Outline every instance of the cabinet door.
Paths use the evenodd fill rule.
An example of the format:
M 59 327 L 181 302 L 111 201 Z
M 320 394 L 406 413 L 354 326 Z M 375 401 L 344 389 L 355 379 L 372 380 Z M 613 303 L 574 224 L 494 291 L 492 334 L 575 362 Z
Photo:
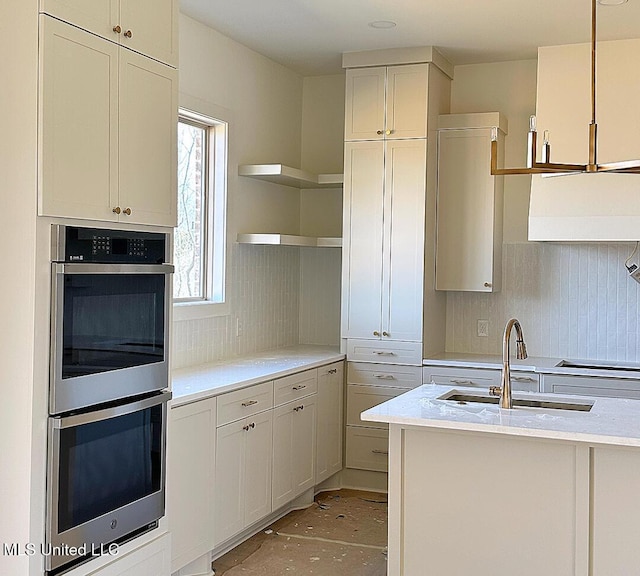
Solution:
M 120 62 L 119 133 L 119 204 L 124 212 L 121 221 L 168 226 L 176 226 L 177 180 L 176 164 L 177 160 L 177 74 L 176 70 L 128 50 L 121 49 Z
M 119 6 L 120 0 L 40 0 L 40 11 L 50 15 L 107 39 L 118 42 L 119 36 L 113 29 L 118 22 Z
M 171 409 L 170 433 L 168 440 L 168 510 L 171 530 L 172 572 L 176 571 L 209 551 L 213 546 L 213 511 L 216 416 L 216 399 L 212 398 Z
M 426 180 L 426 140 L 407 140 L 403 141 L 389 141 L 385 143 L 384 244 L 382 300 L 382 322 L 383 336 L 391 340 L 421 341 L 422 337 L 424 265 L 424 235 Z
M 248 432 L 242 428 L 247 424 L 242 420 L 219 427 L 216 432 L 215 498 L 214 517 L 214 535 L 215 545 L 219 544 L 242 530 L 244 526 L 244 455 L 245 437 Z
M 118 46 L 47 16 L 41 16 L 39 130 L 39 215 L 96 219 L 108 221 L 118 219 L 111 209 L 117 205 L 118 87 Z
M 344 378 L 344 364 L 340 362 L 318 369 L 317 422 L 316 455 L 316 479 L 314 483 L 318 484 L 342 469 L 342 445 Z
M 359 142 L 345 144 L 345 181 L 344 186 L 343 263 L 342 338 L 379 338 L 381 330 L 382 288 L 382 264 L 384 160 L 384 142 Z
M 306 490 L 314 485 L 315 459 L 316 396 L 316 395 L 301 400 L 292 402 L 274 409 L 273 422 L 273 478 L 272 509 L 276 510 Z
M 346 73 L 345 131 L 345 140 L 383 140 L 385 125 L 384 117 L 385 103 L 385 87 L 386 67 L 377 67 L 375 68 L 348 69 Z
M 246 527 L 254 522 L 268 515 L 272 510 L 272 442 L 273 412 L 269 410 L 246 419 L 249 429 L 245 435 L 244 476 L 245 484 L 244 488 L 245 502 L 245 510 L 244 523 Z
M 385 139 L 427 138 L 428 64 L 416 64 L 390 67 L 387 71 Z
M 178 60 L 178 0 L 121 0 L 120 17 L 120 25 L 122 29 L 120 40 L 122 45 L 177 68 Z
M 502 243 L 502 198 L 501 177 L 490 176 L 490 129 L 479 129 L 441 130 L 438 134 L 437 234 L 436 277 L 436 290 L 446 290 L 492 292 L 500 288 L 500 278 L 494 274 L 498 263 L 495 258 L 501 254 L 497 243 Z

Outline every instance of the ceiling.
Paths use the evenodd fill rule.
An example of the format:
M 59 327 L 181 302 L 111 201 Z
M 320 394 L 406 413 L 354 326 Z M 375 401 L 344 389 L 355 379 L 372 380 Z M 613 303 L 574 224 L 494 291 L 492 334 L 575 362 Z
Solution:
M 475 0 L 240 0 L 225 1 L 205 0 L 180 0 L 182 12 L 304 76 L 333 74 L 341 72 L 341 56 L 342 52 L 387 48 L 434 45 L 455 65 L 536 58 L 538 46 L 588 42 L 590 37 L 590 0 L 494 0 L 482 2 Z M 598 6 L 598 40 L 640 38 L 640 0 L 631 0 L 620 6 Z M 391 29 L 373 29 L 367 23 L 381 20 L 393 20 L 397 25 Z

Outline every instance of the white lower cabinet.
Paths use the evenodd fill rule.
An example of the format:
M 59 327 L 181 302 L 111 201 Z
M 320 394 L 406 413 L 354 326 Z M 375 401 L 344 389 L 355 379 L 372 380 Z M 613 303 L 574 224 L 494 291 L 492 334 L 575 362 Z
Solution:
M 213 514 L 216 413 L 216 397 L 172 408 L 168 442 L 168 509 L 171 531 L 171 548 L 172 572 L 177 570 L 207 553 L 213 546 Z
M 313 394 L 304 398 L 285 404 L 274 409 L 273 414 L 273 486 L 272 505 L 274 510 L 284 505 L 308 489 L 315 485 L 315 455 L 317 408 L 317 395 Z
M 423 383 L 447 386 L 482 388 L 487 389 L 492 386 L 501 386 L 501 368 L 467 368 L 444 366 L 424 366 L 423 371 Z M 512 389 L 515 391 L 536 392 L 540 391 L 540 378 L 537 373 L 517 370 L 512 366 L 511 375 Z
M 94 572 L 90 572 L 90 576 L 170 576 L 171 572 L 170 563 L 171 565 L 169 535 L 165 535 L 143 546 L 128 554 L 122 556 L 112 563 L 99 570 Z
M 216 433 L 215 498 L 215 522 L 214 533 L 216 546 L 271 512 L 272 472 L 272 438 L 273 418 L 272 411 L 270 410 L 218 427 Z
M 546 392 L 573 395 L 599 396 L 606 397 L 640 399 L 640 382 L 636 379 L 629 379 L 598 377 L 574 375 L 544 374 L 542 377 L 542 391 Z
M 339 362 L 318 369 L 316 462 L 316 470 L 315 483 L 318 484 L 341 470 L 343 457 L 342 451 L 343 439 L 342 431 L 343 427 L 344 367 L 344 362 Z

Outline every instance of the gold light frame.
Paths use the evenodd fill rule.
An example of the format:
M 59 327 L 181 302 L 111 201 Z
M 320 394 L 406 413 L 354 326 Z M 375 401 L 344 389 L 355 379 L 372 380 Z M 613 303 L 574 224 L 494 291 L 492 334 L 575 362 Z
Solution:
M 492 130 L 491 153 L 491 175 L 575 173 L 598 173 L 602 172 L 640 174 L 640 160 L 631 160 L 599 164 L 597 162 L 597 133 L 596 110 L 596 0 L 592 0 L 591 21 L 591 107 L 592 117 L 589 126 L 589 164 L 566 164 L 550 162 L 550 145 L 546 133 L 542 149 L 542 162 L 537 162 L 537 132 L 535 122 L 535 116 L 531 117 L 528 135 L 527 166 L 523 168 L 498 168 L 498 154 L 497 129 Z

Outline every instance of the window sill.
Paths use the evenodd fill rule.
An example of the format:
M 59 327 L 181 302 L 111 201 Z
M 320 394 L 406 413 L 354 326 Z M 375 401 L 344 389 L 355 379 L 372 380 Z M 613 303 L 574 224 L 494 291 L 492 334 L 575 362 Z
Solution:
M 198 302 L 182 302 L 173 304 L 173 320 L 178 321 L 193 320 L 211 317 L 225 316 L 230 314 L 230 307 L 228 302 L 220 303 L 215 303 L 208 301 L 202 301 Z

